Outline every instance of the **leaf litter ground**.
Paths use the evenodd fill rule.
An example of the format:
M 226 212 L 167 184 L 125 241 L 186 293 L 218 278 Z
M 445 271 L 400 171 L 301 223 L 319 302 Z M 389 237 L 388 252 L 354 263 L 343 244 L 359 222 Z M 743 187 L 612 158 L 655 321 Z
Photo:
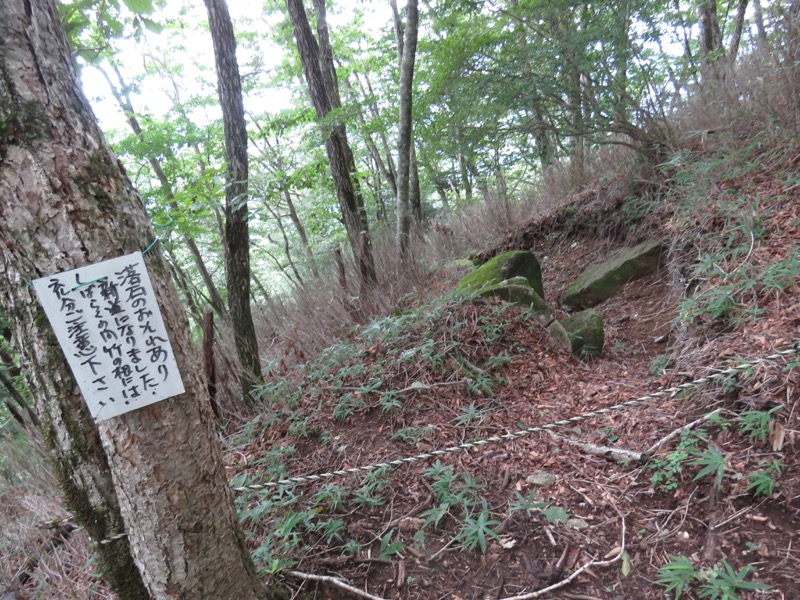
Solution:
M 548 598 L 663 598 L 665 588 L 652 583 L 670 556 L 689 556 L 697 566 L 713 566 L 723 559 L 737 570 L 752 564 L 756 579 L 774 587 L 757 597 L 800 598 L 797 573 L 800 487 L 796 440 L 798 371 L 783 372 L 786 360 L 727 386 L 707 385 L 689 393 L 583 421 L 553 434 L 540 434 L 416 463 L 377 475 L 340 477 L 287 489 L 278 494 L 248 492 L 238 501 L 263 573 L 289 565 L 297 571 L 337 577 L 374 596 L 388 598 L 504 598 L 527 594 L 559 582 L 590 561 L 614 558 L 624 542 L 624 561 L 588 569 Z M 768 354 L 798 331 L 800 308 L 795 295 L 757 298 L 763 312 L 756 322 L 699 341 L 687 334 L 677 340 L 678 289 L 667 268 L 651 277 L 632 282 L 600 308 L 606 322 L 606 345 L 601 359 L 579 362 L 552 344 L 539 325 L 524 310 L 492 301 L 446 299 L 425 308 L 405 307 L 395 316 L 372 324 L 314 363 L 297 364 L 275 378 L 264 394 L 275 412 L 230 441 L 230 474 L 239 483 L 329 471 L 379 462 L 550 422 L 608 406 L 706 375 L 709 369 Z M 724 423 L 705 422 L 693 428 L 728 459 L 720 492 L 716 494 L 712 476 L 693 481 L 700 468 L 684 465 L 681 472 L 671 472 L 665 459 L 682 441 L 679 435 L 660 448 L 654 458 L 662 461 L 660 486 L 651 479 L 660 471 L 641 464 L 622 464 L 580 449 L 572 441 L 644 452 L 663 437 L 719 407 Z M 541 258 L 547 294 L 556 298 L 584 265 L 610 255 L 614 244 L 576 237 L 533 248 Z M 735 414 L 754 406 L 787 405 L 782 447 L 774 452 L 769 439 L 752 441 L 730 424 Z M 769 457 L 783 457 L 784 468 L 774 493 L 754 500 L 744 476 Z M 315 590 L 319 597 L 339 597 L 329 584 Z M 778 252 L 781 243 L 767 241 L 758 254 Z M 443 276 L 432 293 L 443 293 L 453 282 Z M 286 580 L 311 592 L 315 585 L 290 577 Z M 545 485 L 530 478 L 544 471 Z
M 410 300 L 394 314 L 353 332 L 350 338 L 310 362 L 288 347 L 264 389 L 266 412 L 225 441 L 229 478 L 238 485 L 374 463 L 547 423 L 607 406 L 706 375 L 711 369 L 770 354 L 800 336 L 800 301 L 797 270 L 800 211 L 797 178 L 800 156 L 796 142 L 763 149 L 755 161 L 736 164 L 736 148 L 694 148 L 679 167 L 658 176 L 681 194 L 681 175 L 718 151 L 721 174 L 684 207 L 668 194 L 632 228 L 618 219 L 631 211 L 626 197 L 648 198 L 652 188 L 627 189 L 617 180 L 595 185 L 510 235 L 495 249 L 528 248 L 539 256 L 551 305 L 585 265 L 612 255 L 625 233 L 632 244 L 652 230 L 675 240 L 663 271 L 632 283 L 599 307 L 605 319 L 606 345 L 601 358 L 581 363 L 557 348 L 524 310 L 492 301 L 460 301 L 447 295 L 459 273 L 441 272 L 432 279 L 427 302 Z M 613 560 L 624 540 L 625 560 L 583 570 L 566 585 L 542 597 L 578 599 L 665 598 L 665 587 L 652 583 L 672 557 L 687 557 L 696 569 L 728 563 L 734 573 L 751 565 L 747 580 L 770 584 L 769 592 L 736 591 L 738 598 L 799 598 L 800 462 L 798 455 L 800 369 L 786 370 L 789 359 L 756 369 L 746 377 L 581 422 L 551 434 L 537 434 L 375 474 L 333 478 L 325 482 L 238 495 L 237 505 L 263 576 L 281 572 L 290 586 L 318 598 L 351 597 L 352 593 L 286 575 L 286 569 L 337 578 L 375 597 L 422 599 L 496 599 L 528 595 L 565 580 L 592 560 Z M 705 420 L 661 446 L 648 464 L 620 463 L 577 447 L 574 442 L 641 452 L 718 408 L 722 421 Z M 703 465 L 689 465 L 685 452 L 713 452 L 726 458 L 718 492 L 712 475 L 695 480 Z M 773 490 L 754 498 L 748 476 L 776 459 L 783 462 Z M 742 431 L 739 415 L 781 407 L 759 438 Z M 725 597 L 696 581 L 689 597 Z

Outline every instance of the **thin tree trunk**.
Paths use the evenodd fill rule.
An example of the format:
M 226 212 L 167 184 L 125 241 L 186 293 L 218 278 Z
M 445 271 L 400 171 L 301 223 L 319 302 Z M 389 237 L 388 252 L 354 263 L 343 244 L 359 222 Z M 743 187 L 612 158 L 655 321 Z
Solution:
M 174 281 L 184 296 L 188 309 L 188 313 L 193 319 L 198 326 L 202 325 L 202 316 L 191 290 L 188 281 L 186 274 L 177 263 L 172 255 L 168 260 L 169 267 Z
M 364 114 L 361 105 L 364 101 L 359 101 L 348 79 L 344 78 L 343 83 L 346 89 L 351 92 L 351 96 L 356 100 L 355 106 L 356 116 L 361 127 L 361 133 L 364 138 L 365 143 L 377 167 L 379 172 L 390 187 L 393 195 L 396 199 L 396 183 L 393 166 L 391 162 L 391 155 L 388 156 L 385 163 L 371 133 L 368 128 Z
M 737 11 L 733 34 L 731 40 L 728 52 L 728 59 L 731 67 L 734 66 L 737 58 L 742 36 L 746 18 L 746 11 L 748 3 L 748 0 L 738 0 Z
M 416 155 L 416 150 L 413 135 L 413 120 L 409 136 L 409 165 L 410 169 L 409 180 L 409 198 L 410 212 L 412 216 L 412 224 L 417 230 L 421 230 L 422 222 L 421 189 L 420 189 L 419 172 Z M 407 44 L 407 35 L 404 30 L 397 6 L 396 0 L 391 0 L 390 4 L 392 9 L 398 55 L 401 73 L 400 90 L 401 100 L 403 93 L 403 77 L 404 67 L 403 60 L 405 48 Z M 415 53 L 418 33 L 418 10 L 415 5 L 412 25 L 417 30 L 413 33 L 414 49 Z M 402 118 L 403 108 L 401 103 L 400 111 L 401 119 L 398 129 L 398 147 L 402 142 L 403 129 Z M 399 190 L 396 195 L 396 201 L 399 202 Z M 412 19 L 411 11 L 406 18 Z M 411 24 L 407 21 L 406 32 Z M 413 84 L 413 65 L 411 76 Z M 416 5 L 417 0 L 413 0 Z M 398 171 L 400 167 L 398 163 Z
M 695 83 L 698 83 L 698 71 L 694 55 L 692 51 L 689 33 L 690 29 L 685 22 L 680 4 L 680 0 L 673 0 L 673 5 L 677 19 L 681 28 L 684 53 L 684 56 L 689 66 L 689 69 L 694 79 Z
M 141 250 L 153 239 L 150 221 L 142 203 L 104 139 L 79 84 L 55 3 L 48 0 L 4 0 L 0 5 L 0 118 L 5 133 L 0 139 L 0 294 L 3 306 L 14 306 L 13 331 L 43 428 L 44 437 L 68 507 L 96 543 L 124 530 L 128 536 L 96 547 L 100 569 L 120 598 L 224 598 L 253 599 L 266 597 L 244 542 L 212 425 L 213 418 L 185 316 L 162 256 L 156 252 L 147 254 L 149 274 L 185 388 L 183 394 L 116 417 L 94 423 L 40 305 L 26 281 Z
M 248 208 L 247 204 L 248 180 L 247 136 L 240 77 L 236 56 L 236 44 L 232 24 L 225 0 L 205 0 L 213 42 L 218 83 L 218 91 L 223 114 L 227 168 L 226 175 L 225 234 L 229 306 L 231 319 L 235 337 L 235 344 L 241 367 L 240 381 L 244 403 L 250 406 L 255 405 L 254 388 L 262 379 L 258 345 L 251 309 L 250 296 L 250 270 Z
M 3 376 L 3 384 L 7 389 L 10 397 L 17 403 L 19 412 L 23 414 L 23 418 L 37 429 L 41 429 L 41 423 L 32 406 L 27 402 L 23 396 L 14 385 L 14 380 L 21 375 L 21 371 L 11 354 L 0 346 L 0 366 L 5 368 L 8 372 L 8 378 L 0 370 L 0 376 Z M 3 328 L 3 337 L 9 344 L 13 340 L 10 328 Z
M 279 229 L 283 243 L 283 250 L 293 274 L 299 287 L 304 287 L 305 283 L 291 255 L 291 247 L 287 233 L 283 224 L 283 219 L 278 211 L 272 207 L 266 199 L 262 203 L 275 221 Z
M 314 255 L 308 240 L 307 234 L 297 212 L 289 190 L 286 186 L 282 186 L 282 191 L 289 213 L 290 219 L 301 240 L 301 244 L 308 259 L 311 270 L 314 276 L 319 276 Z
M 216 369 L 214 357 L 214 314 L 211 310 L 206 310 L 203 316 L 202 324 L 203 338 L 203 360 L 206 385 L 212 409 L 217 420 L 220 420 L 220 412 L 217 401 L 217 384 Z
M 419 167 L 417 159 L 416 146 L 412 141 L 410 151 L 410 166 L 411 170 L 410 175 L 410 201 L 412 214 L 415 228 L 417 232 L 421 233 L 423 220 L 422 201 L 419 171 Z
M 301 221 L 293 201 L 290 188 L 281 181 L 280 188 L 281 193 L 287 205 L 292 223 L 297 233 L 300 238 L 303 249 L 309 261 L 310 268 L 315 276 L 319 275 L 312 248 L 309 242 L 306 230 Z M 264 143 L 267 149 L 257 147 L 262 156 L 273 168 L 279 172 L 287 172 L 287 167 L 282 158 L 270 142 L 267 134 L 256 120 L 255 125 L 261 135 L 260 138 Z M 280 140 L 276 138 L 276 145 L 280 146 Z
M 270 303 L 272 300 L 269 294 L 266 289 L 261 282 L 257 275 L 252 274 L 253 281 L 255 286 L 263 297 L 266 302 Z
M 355 175 L 355 163 L 344 125 L 340 124 L 332 126 L 324 143 L 338 197 L 344 223 L 354 255 L 361 266 L 360 272 L 362 289 L 366 290 L 377 281 L 370 243 L 362 248 L 361 233 L 366 232 L 368 241 L 368 228 L 363 200 Z M 297 46 L 310 94 L 318 119 L 322 120 L 339 104 L 338 87 L 326 82 L 330 75 L 330 68 L 323 70 L 320 65 L 333 66 L 327 59 L 329 47 L 322 52 L 311 30 L 302 0 L 286 0 L 287 7 L 294 29 Z M 319 29 L 319 19 L 325 20 L 323 3 L 317 16 Z
M 384 152 L 383 158 L 372 135 L 367 128 L 367 124 L 359 107 L 358 115 L 361 116 L 359 120 L 364 130 L 364 136 L 368 149 L 377 163 L 382 175 L 392 192 L 392 196 L 397 202 L 397 172 L 386 132 L 382 130 L 378 132 Z M 371 98 L 375 96 L 368 75 L 364 73 L 365 88 L 357 73 L 353 73 L 363 96 Z M 376 121 L 380 121 L 380 114 L 372 101 L 366 105 L 371 118 Z M 345 85 L 349 86 L 349 82 L 345 78 Z
M 397 173 L 395 163 L 392 157 L 391 147 L 386 132 L 381 128 L 379 135 L 384 152 L 386 164 L 392 181 L 393 193 L 396 194 L 396 183 Z M 372 119 L 380 120 L 380 115 L 378 110 L 374 103 L 370 103 L 368 107 L 372 115 Z M 364 81 L 367 87 L 367 91 L 370 97 L 375 96 L 369 77 L 364 72 Z
M 720 68 L 724 61 L 724 49 L 717 11 L 716 0 L 701 0 L 697 8 L 700 28 L 700 52 L 703 74 L 703 80 L 707 82 L 721 82 L 724 78 L 724 69 Z
M 457 159 L 462 185 L 464 189 L 466 203 L 468 203 L 472 200 L 473 194 L 472 182 L 471 182 L 466 159 L 463 148 L 463 136 L 461 132 L 461 128 L 457 126 L 456 131 L 456 140 L 458 148 L 457 155 Z
M 0 383 L 5 388 L 8 395 L 14 402 L 7 398 L 3 399 L 7 410 L 11 413 L 12 418 L 19 424 L 22 429 L 27 430 L 31 427 L 35 426 L 33 422 L 28 419 L 23 415 L 22 408 L 27 406 L 24 399 L 14 386 L 12 381 L 0 370 Z
M 209 302 L 212 307 L 222 319 L 227 321 L 229 317 L 224 303 L 194 239 L 186 234 L 180 233 L 192 257 L 209 295 Z M 118 68 L 113 64 L 114 72 L 123 91 L 118 90 L 109 76 L 104 69 L 97 67 L 106 80 L 113 95 L 124 114 L 131 129 L 140 141 L 145 142 L 144 134 L 136 116 L 134 108 L 127 91 L 127 87 Z M 173 188 L 160 163 L 155 157 L 151 156 L 147 159 L 159 181 L 165 196 L 173 213 L 177 214 L 180 209 L 175 201 Z
M 771 47 L 768 40 L 764 21 L 763 12 L 760 0 L 753 0 L 754 16 L 755 24 L 756 22 L 757 37 L 760 49 L 763 51 L 771 52 Z
M 397 246 L 399 255 L 404 264 L 408 262 L 412 215 L 410 201 L 410 178 L 412 131 L 413 78 L 416 55 L 418 20 L 417 0 L 408 0 L 405 33 L 402 46 L 398 49 L 402 57 L 399 88 L 398 160 L 397 165 L 398 172 L 397 183 Z

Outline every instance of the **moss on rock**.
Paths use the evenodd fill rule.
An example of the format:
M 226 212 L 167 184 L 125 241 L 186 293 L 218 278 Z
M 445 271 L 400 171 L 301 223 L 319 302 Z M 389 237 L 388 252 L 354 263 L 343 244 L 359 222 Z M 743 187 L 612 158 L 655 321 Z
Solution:
M 533 288 L 528 285 L 520 283 L 523 281 L 528 281 L 523 278 L 515 278 L 509 281 L 514 283 L 502 282 L 501 284 L 483 289 L 479 294 L 480 297 L 497 297 L 507 302 L 529 308 L 540 323 L 546 327 L 555 320 L 551 309 Z
M 458 288 L 462 290 L 474 290 L 489 285 L 498 285 L 502 282 L 520 276 L 525 277 L 528 283 L 540 298 L 544 298 L 540 264 L 533 253 L 526 251 L 512 251 L 500 254 L 485 263 L 459 281 Z
M 602 352 L 604 343 L 604 327 L 602 315 L 596 309 L 587 309 L 561 321 L 560 324 L 567 333 L 573 355 L 579 358 L 590 358 L 599 356 Z
M 656 240 L 652 240 L 636 246 L 622 249 L 609 260 L 586 268 L 577 280 L 567 289 L 562 298 L 562 303 L 568 310 L 578 310 L 594 306 L 609 298 L 629 281 L 644 276 L 653 272 L 658 268 L 664 248 L 663 242 Z

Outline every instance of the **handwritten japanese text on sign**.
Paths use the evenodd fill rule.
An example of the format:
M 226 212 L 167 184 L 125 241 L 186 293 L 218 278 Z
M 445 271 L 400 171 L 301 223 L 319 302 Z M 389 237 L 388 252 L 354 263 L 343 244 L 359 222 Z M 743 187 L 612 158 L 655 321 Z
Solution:
M 97 420 L 108 419 L 182 393 L 184 388 L 151 283 L 141 253 L 116 258 L 34 281 L 34 287 L 73 372 L 93 417 Z

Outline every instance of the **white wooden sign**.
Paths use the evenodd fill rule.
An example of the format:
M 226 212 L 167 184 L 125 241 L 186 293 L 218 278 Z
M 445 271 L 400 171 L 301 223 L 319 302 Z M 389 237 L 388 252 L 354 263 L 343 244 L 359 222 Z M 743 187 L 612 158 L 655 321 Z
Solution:
M 138 252 L 33 281 L 34 287 L 91 412 L 95 420 L 105 420 L 185 392 L 182 381 L 141 252 Z

